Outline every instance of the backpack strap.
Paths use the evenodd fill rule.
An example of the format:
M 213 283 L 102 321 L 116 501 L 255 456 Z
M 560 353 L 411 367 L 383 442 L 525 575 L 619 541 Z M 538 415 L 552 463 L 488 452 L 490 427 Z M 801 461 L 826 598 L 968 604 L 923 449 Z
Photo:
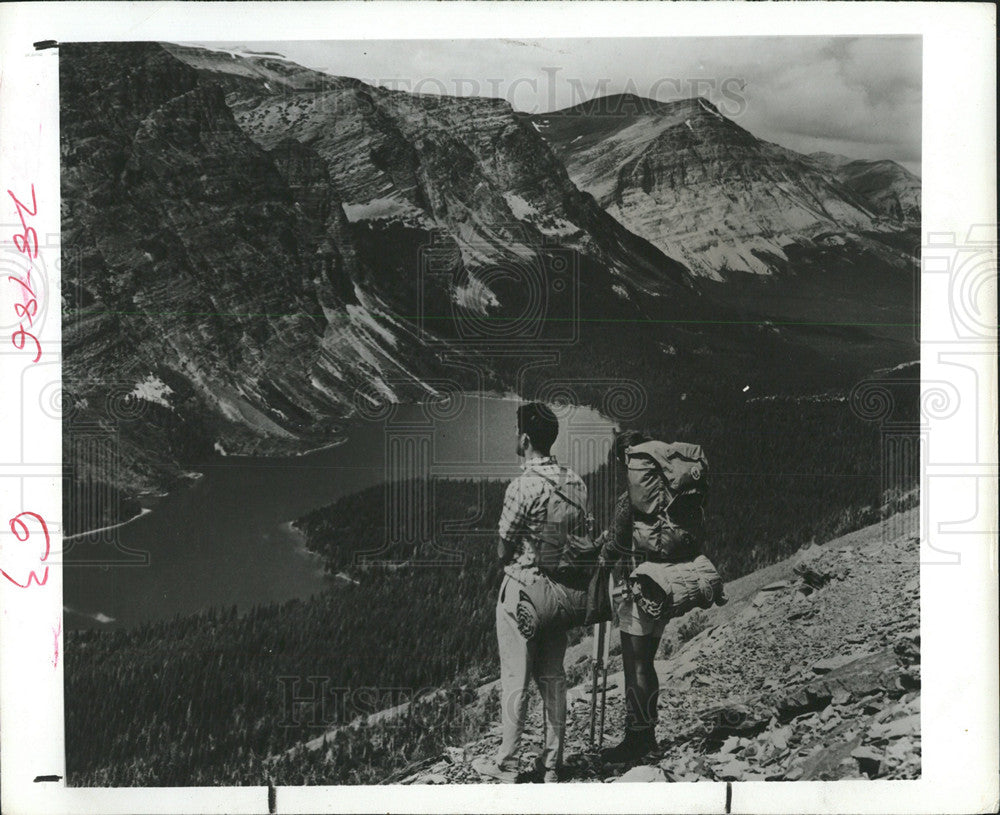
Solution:
M 560 490 L 558 483 L 553 479 L 538 471 L 534 470 L 533 472 L 549 483 L 553 488 L 555 493 L 561 497 L 566 502 L 580 510 L 586 519 L 590 514 L 587 508 L 583 507 L 579 502 L 572 499 Z

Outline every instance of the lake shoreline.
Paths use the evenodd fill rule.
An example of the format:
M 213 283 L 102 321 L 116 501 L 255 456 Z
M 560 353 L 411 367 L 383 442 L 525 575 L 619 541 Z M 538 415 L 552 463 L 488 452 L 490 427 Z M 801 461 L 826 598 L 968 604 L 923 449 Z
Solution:
M 130 628 L 146 622 L 191 614 L 210 607 L 249 606 L 307 597 L 331 584 L 319 554 L 309 545 L 304 516 L 378 485 L 424 479 L 456 481 L 503 481 L 520 473 L 513 446 L 514 408 L 523 400 L 515 394 L 485 395 L 480 392 L 462 392 L 418 402 L 402 403 L 391 413 L 369 418 L 359 417 L 337 428 L 337 437 L 326 445 L 296 453 L 251 456 L 219 455 L 189 467 L 184 483 L 162 495 L 147 494 L 138 516 L 75 535 L 67 542 L 92 540 L 109 531 L 122 548 L 149 554 L 148 568 L 136 570 L 117 568 L 65 574 L 67 605 L 85 612 L 97 610 L 117 620 L 116 627 Z M 556 405 L 561 420 L 568 429 L 552 452 L 583 474 L 599 467 L 616 424 L 591 408 Z M 601 437 L 582 448 L 577 444 L 583 432 Z

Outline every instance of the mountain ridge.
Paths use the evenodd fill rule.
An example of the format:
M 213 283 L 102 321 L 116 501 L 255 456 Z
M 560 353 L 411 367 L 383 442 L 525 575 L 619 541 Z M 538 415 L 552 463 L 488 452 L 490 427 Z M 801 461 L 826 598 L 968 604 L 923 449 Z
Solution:
M 787 247 L 793 244 L 810 249 L 853 243 L 863 251 L 881 251 L 888 266 L 897 263 L 870 235 L 899 232 L 919 222 L 919 181 L 895 162 L 892 174 L 886 174 L 884 162 L 838 162 L 807 156 L 759 139 L 719 112 L 718 108 L 699 97 L 663 103 L 636 97 L 608 97 L 612 102 L 594 101 L 563 110 L 527 117 L 566 163 L 572 179 L 626 226 L 708 279 L 723 280 L 728 273 L 772 274 L 788 263 Z M 615 111 L 603 110 L 614 102 Z

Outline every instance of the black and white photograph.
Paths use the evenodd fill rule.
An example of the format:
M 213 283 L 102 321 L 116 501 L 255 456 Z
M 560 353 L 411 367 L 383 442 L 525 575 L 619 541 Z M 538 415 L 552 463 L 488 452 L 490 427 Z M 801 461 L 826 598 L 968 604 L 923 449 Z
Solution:
M 9 190 L 3 253 L 37 264 L 11 277 L 13 347 L 25 382 L 59 354 L 29 406 L 47 419 L 61 450 L 54 518 L 32 508 L 30 484 L 4 538 L 46 547 L 31 573 L 4 557 L 5 592 L 43 589 L 58 551 L 61 618 L 46 646 L 62 679 L 63 769 L 33 779 L 72 788 L 266 788 L 262 811 L 281 812 L 284 788 L 393 786 L 401 796 L 428 785 L 565 785 L 652 782 L 666 810 L 673 790 L 719 784 L 729 813 L 734 788 L 794 789 L 810 781 L 849 786 L 925 779 L 926 720 L 921 708 L 926 565 L 952 563 L 929 521 L 927 464 L 948 443 L 937 425 L 980 409 L 958 374 L 926 369 L 925 309 L 940 306 L 941 290 L 927 274 L 936 241 L 925 223 L 925 34 L 741 33 L 738 26 L 709 35 L 576 36 L 551 28 L 530 37 L 345 37 L 330 25 L 290 40 L 262 28 L 255 39 L 214 27 L 210 37 L 67 39 L 33 45 L 58 76 L 58 206 L 25 183 Z M 972 344 L 995 331 L 995 231 L 974 227 L 993 244 L 990 273 L 978 266 L 959 294 Z M 996 464 L 969 465 L 973 517 L 980 477 L 995 482 Z M 59 248 L 58 270 L 39 272 L 50 241 Z M 56 236 L 30 222 L 42 209 L 59 224 Z
M 917 423 L 921 101 L 919 37 L 749 39 L 205 44 L 91 43 L 60 45 L 62 240 L 74 263 L 62 280 L 66 562 L 108 566 L 66 570 L 66 740 L 69 783 L 111 785 L 541 782 L 918 778 L 921 769 L 916 430 L 885 443 L 880 422 Z M 597 626 L 583 626 L 591 577 L 616 590 Z

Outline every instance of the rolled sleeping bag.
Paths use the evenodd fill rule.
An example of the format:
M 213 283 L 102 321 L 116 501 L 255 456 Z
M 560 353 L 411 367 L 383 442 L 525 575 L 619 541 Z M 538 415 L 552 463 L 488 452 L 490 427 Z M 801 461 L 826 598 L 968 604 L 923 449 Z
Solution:
M 722 605 L 726 603 L 723 581 L 711 561 L 705 555 L 700 555 L 691 561 L 682 563 L 659 563 L 645 562 L 632 572 L 629 579 L 630 588 L 635 601 L 644 612 L 657 619 L 678 617 L 695 608 L 709 609 L 714 604 Z
M 551 579 L 543 574 L 532 581 L 524 583 L 513 580 L 508 581 L 502 604 L 503 609 L 516 623 L 519 631 L 526 640 L 531 640 L 540 633 L 555 630 L 565 630 L 583 624 L 586 615 L 587 601 L 587 588 L 577 589 L 568 587 Z

